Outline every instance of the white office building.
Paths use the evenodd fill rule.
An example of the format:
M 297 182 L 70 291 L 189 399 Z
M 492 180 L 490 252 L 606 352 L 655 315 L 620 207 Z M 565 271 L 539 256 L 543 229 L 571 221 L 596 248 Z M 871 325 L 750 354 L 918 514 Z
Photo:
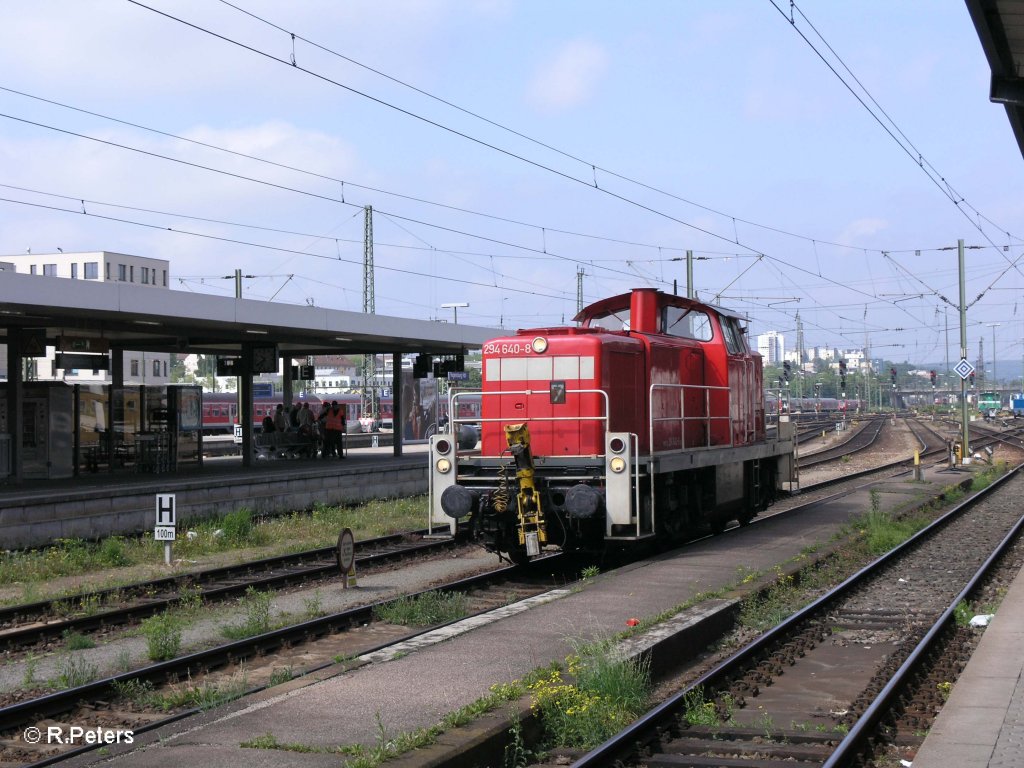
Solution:
M 764 365 L 768 365 L 777 366 L 781 365 L 785 357 L 784 335 L 776 331 L 771 331 L 757 336 L 757 351 L 762 357 Z
M 72 253 L 23 254 L 0 257 L 0 272 L 9 270 L 22 274 L 37 275 L 42 279 L 58 278 L 104 282 L 125 282 L 137 284 L 142 289 L 167 289 L 169 278 L 169 264 L 166 260 L 102 251 L 94 252 Z M 124 384 L 163 385 L 169 383 L 170 354 L 124 350 Z M 28 358 L 31 377 L 36 380 L 61 380 L 73 383 L 110 383 L 110 372 L 103 369 L 58 369 L 56 359 L 56 348 L 48 346 L 44 357 Z M 6 351 L 0 360 L 6 367 Z

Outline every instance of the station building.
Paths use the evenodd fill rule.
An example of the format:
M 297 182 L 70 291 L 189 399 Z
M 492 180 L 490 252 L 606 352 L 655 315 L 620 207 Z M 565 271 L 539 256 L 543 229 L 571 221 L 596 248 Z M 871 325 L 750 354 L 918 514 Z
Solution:
M 168 289 L 170 264 L 167 260 L 103 251 L 92 252 L 31 254 L 0 256 L 0 270 L 49 278 L 60 278 L 93 282 L 117 282 L 162 289 Z M 57 346 L 47 346 L 43 356 L 25 358 L 25 379 L 33 381 L 64 381 L 71 383 L 110 384 L 112 379 L 108 369 L 70 368 L 57 368 Z M 170 354 L 161 352 L 123 351 L 124 383 L 132 385 L 166 385 L 170 380 Z M 6 352 L 0 347 L 0 374 L 6 379 Z

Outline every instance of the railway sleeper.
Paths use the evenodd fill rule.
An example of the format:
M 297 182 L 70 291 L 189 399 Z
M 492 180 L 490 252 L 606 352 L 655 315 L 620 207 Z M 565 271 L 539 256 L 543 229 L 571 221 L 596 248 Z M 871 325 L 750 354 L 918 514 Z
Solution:
M 832 747 L 762 742 L 725 741 L 710 739 L 678 739 L 666 745 L 665 752 L 654 754 L 642 761 L 647 768 L 680 768 L 684 766 L 691 768 L 750 768 L 755 765 L 764 768 L 798 768 L 802 765 L 820 766 L 832 753 Z
M 670 741 L 665 747 L 665 752 L 694 755 L 705 755 L 709 752 L 720 754 L 750 757 L 754 756 L 790 760 L 824 762 L 831 754 L 834 748 L 824 739 L 814 742 L 797 743 L 775 738 L 767 739 L 763 730 L 755 730 L 738 738 L 722 732 L 718 732 L 718 738 L 684 737 Z

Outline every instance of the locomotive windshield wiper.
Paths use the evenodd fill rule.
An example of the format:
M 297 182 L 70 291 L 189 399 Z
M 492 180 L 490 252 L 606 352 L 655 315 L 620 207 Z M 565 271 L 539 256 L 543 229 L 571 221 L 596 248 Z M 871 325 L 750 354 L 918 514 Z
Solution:
M 680 323 L 680 322 L 688 317 L 692 310 L 687 308 L 676 320 L 669 325 L 666 331 L 670 330 Z

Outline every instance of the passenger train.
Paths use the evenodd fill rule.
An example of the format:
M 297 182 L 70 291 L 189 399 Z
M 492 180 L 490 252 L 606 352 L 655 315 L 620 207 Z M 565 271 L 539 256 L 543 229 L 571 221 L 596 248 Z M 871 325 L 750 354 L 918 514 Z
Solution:
M 830 414 L 839 413 L 853 414 L 864 409 L 864 401 L 857 399 L 847 399 L 808 397 L 783 397 L 783 413 L 819 413 Z M 766 412 L 770 415 L 778 414 L 778 399 L 777 392 L 769 390 L 765 393 Z
M 204 393 L 202 397 L 202 422 L 204 434 L 231 433 L 238 420 L 237 395 L 233 393 Z M 302 394 L 295 397 L 292 402 L 307 403 L 318 415 L 324 403 L 328 404 L 336 400 L 345 408 L 347 422 L 352 430 L 359 422 L 362 411 L 360 395 L 347 393 L 333 393 L 320 396 L 309 394 Z M 274 416 L 277 405 L 284 402 L 280 396 L 272 397 L 258 396 L 253 398 L 253 423 L 259 425 L 266 415 Z M 379 398 L 381 421 L 390 421 L 393 417 L 392 402 L 391 398 Z
M 379 425 L 373 425 L 363 414 L 360 394 L 348 393 L 326 393 L 321 395 L 309 394 L 298 395 L 292 402 L 308 402 L 315 414 L 319 414 L 323 404 L 337 401 L 344 407 L 349 431 L 372 431 L 382 425 L 393 424 L 393 399 L 389 397 L 379 398 Z M 204 393 L 202 397 L 202 422 L 204 434 L 231 434 L 237 421 L 237 395 L 230 393 Z M 277 404 L 284 402 L 280 396 L 272 397 L 258 396 L 254 398 L 253 423 L 259 425 L 265 416 L 275 414 Z M 460 417 L 474 422 L 480 411 L 479 396 L 464 398 L 460 405 Z M 436 417 L 443 428 L 447 422 L 448 402 L 442 399 L 439 404 L 440 412 Z M 436 424 L 432 423 L 427 425 L 427 436 L 437 431 Z M 434 418 L 432 413 L 428 416 Z
M 742 317 L 725 309 L 649 289 L 639 289 L 589 305 L 575 318 L 580 327 L 534 328 L 484 344 L 480 450 L 463 451 L 448 433 L 430 438 L 430 526 L 446 526 L 453 535 L 473 539 L 514 562 L 523 562 L 553 547 L 599 551 L 611 544 L 631 545 L 641 541 L 672 542 L 700 529 L 721 530 L 732 518 L 744 525 L 775 498 L 777 489 L 793 479 L 793 426 L 784 421 L 776 433 L 766 434 L 761 358 L 748 344 Z

